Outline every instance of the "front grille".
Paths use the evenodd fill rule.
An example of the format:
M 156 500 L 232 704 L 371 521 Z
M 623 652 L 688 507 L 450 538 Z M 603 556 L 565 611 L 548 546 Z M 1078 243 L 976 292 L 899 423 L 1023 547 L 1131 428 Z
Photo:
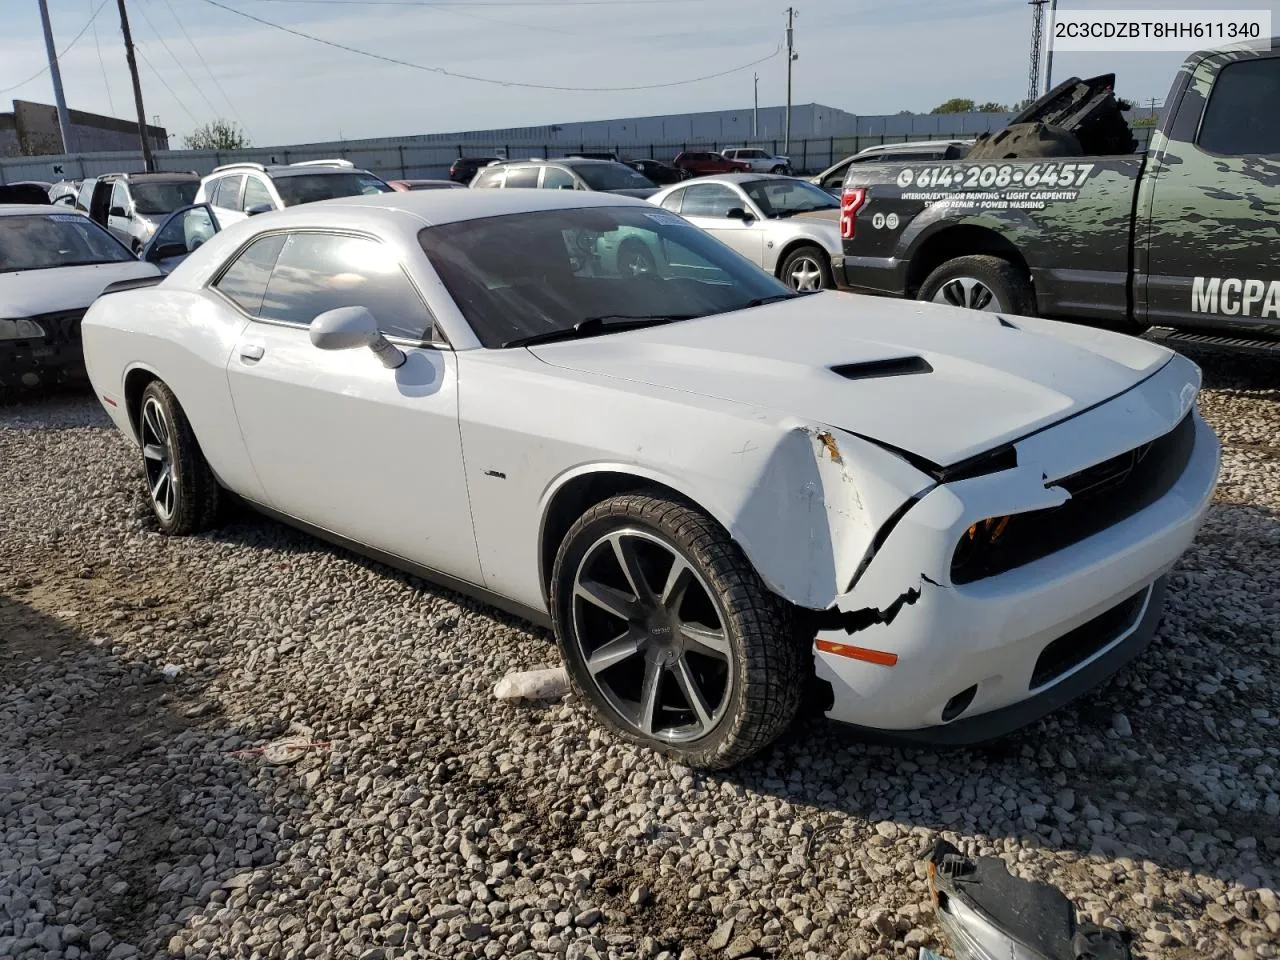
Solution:
M 970 583 L 1012 570 L 1066 548 L 1116 524 L 1151 505 L 1168 492 L 1186 468 L 1196 439 L 1193 415 L 1189 413 L 1172 431 L 1156 440 L 1064 478 L 1050 485 L 1064 487 L 1072 497 L 1062 506 L 1014 515 L 997 537 L 990 541 L 963 539 L 954 552 L 950 575 L 954 584 Z
M 1151 588 L 1147 587 L 1096 617 L 1050 643 L 1042 652 L 1035 665 L 1029 686 L 1029 690 L 1035 690 L 1058 679 L 1108 646 L 1133 627 L 1142 613 Z
M 81 342 L 81 322 L 87 309 L 74 310 L 49 313 L 31 317 L 45 332 L 45 344 L 52 347 L 80 346 Z

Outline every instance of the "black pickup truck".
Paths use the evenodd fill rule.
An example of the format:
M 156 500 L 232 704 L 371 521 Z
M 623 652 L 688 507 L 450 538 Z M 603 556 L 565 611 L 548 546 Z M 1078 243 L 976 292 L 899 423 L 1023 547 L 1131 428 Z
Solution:
M 859 291 L 947 303 L 988 310 L 1094 322 L 1135 333 L 1151 326 L 1230 331 L 1236 336 L 1280 337 L 1280 41 L 1268 49 L 1207 50 L 1190 56 L 1179 69 L 1146 152 L 1140 152 L 1114 92 L 1114 75 L 1065 81 L 1026 109 L 997 134 L 981 137 L 960 161 L 851 165 L 842 196 L 843 255 L 833 263 L 837 284 Z

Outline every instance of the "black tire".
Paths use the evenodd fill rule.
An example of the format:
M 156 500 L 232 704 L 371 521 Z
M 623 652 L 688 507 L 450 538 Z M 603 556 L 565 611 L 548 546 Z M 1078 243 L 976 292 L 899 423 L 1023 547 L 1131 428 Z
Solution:
M 793 249 L 784 259 L 778 270 L 778 277 L 794 289 L 833 289 L 835 286 L 828 254 L 818 246 L 806 244 Z M 797 273 L 806 261 L 810 263 L 818 270 L 819 278 L 817 287 L 797 287 L 795 281 Z
M 221 500 L 221 489 L 200 448 L 185 413 L 173 393 L 162 381 L 152 380 L 143 391 L 137 413 L 147 501 L 161 531 L 169 535 L 182 536 L 200 533 L 215 525 Z M 164 467 L 157 467 L 158 447 L 164 448 L 161 462 L 169 467 L 171 497 L 166 495 L 164 485 L 157 480 Z M 163 438 L 158 435 L 150 405 L 154 405 L 163 417 Z
M 702 769 L 724 769 L 735 765 L 771 745 L 795 719 L 804 686 L 801 645 L 797 640 L 790 607 L 771 593 L 725 530 L 695 506 L 656 494 L 635 493 L 617 496 L 592 507 L 572 525 L 559 548 L 552 574 L 550 604 L 556 636 L 575 694 L 587 703 L 599 721 L 623 738 Z M 579 637 L 575 589 L 583 563 L 605 537 L 626 531 L 651 538 L 691 568 L 709 590 L 704 594 L 714 605 L 720 633 L 730 650 L 723 696 L 717 703 L 718 719 L 695 738 L 678 742 L 645 733 L 612 702 L 589 671 L 584 650 L 589 638 Z M 647 669 L 649 660 L 641 658 L 637 667 Z
M 618 248 L 617 263 L 618 272 L 629 276 L 646 275 L 656 275 L 657 267 L 655 260 L 642 241 L 632 238 L 624 241 Z
M 973 255 L 956 258 L 946 262 L 933 271 L 922 284 L 917 299 L 924 301 L 933 301 L 1013 315 L 1036 316 L 1036 299 L 1030 280 L 1023 270 L 1006 260 L 992 255 Z M 994 297 L 995 305 L 978 305 L 983 303 L 978 286 L 984 287 Z M 965 281 L 975 281 L 977 286 L 966 288 Z

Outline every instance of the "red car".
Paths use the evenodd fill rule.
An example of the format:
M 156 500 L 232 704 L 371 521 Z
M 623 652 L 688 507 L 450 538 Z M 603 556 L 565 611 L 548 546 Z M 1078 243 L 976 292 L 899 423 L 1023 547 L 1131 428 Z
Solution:
M 677 155 L 673 161 L 672 165 L 695 176 L 735 172 L 748 172 L 752 169 L 748 163 L 725 158 L 720 153 L 686 151 Z

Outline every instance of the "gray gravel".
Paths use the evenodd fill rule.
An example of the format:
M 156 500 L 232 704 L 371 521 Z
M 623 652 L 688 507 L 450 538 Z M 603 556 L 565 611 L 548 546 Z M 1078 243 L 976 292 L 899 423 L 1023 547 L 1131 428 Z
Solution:
M 0 411 L 0 957 L 500 958 L 906 957 L 941 941 L 928 907 L 922 856 L 940 836 L 971 852 L 1003 855 L 1018 874 L 1059 883 L 1093 921 L 1132 929 L 1137 954 L 1151 958 L 1268 958 L 1280 955 L 1280 676 L 1280 390 L 1280 367 L 1207 355 L 1206 412 L 1227 442 L 1220 494 L 1205 529 L 1174 575 L 1168 613 L 1151 652 L 1109 685 L 1021 735 L 977 751 L 940 753 L 867 747 L 809 721 L 769 755 L 727 776 L 704 776 L 610 740 L 573 701 L 534 707 L 494 702 L 490 688 L 507 671 L 556 661 L 548 635 L 252 516 L 237 515 L 213 537 L 175 541 L 156 534 L 142 506 L 135 457 L 89 398 L 69 397 Z M 263 748 L 288 736 L 296 747 L 279 763 Z

